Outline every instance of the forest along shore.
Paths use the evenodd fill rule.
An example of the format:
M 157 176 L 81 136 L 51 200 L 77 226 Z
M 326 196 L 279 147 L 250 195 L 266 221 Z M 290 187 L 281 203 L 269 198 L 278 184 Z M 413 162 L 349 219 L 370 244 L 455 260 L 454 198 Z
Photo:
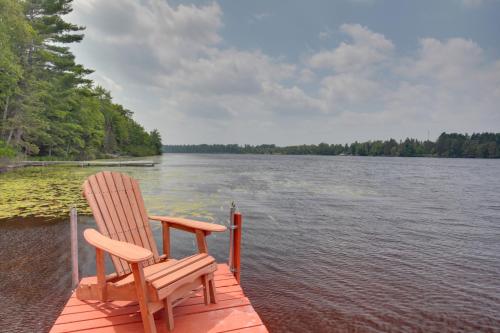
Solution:
M 18 159 L 90 160 L 114 155 L 125 156 L 147 156 L 161 154 L 161 137 L 157 130 L 147 131 L 132 118 L 133 112 L 114 102 L 110 93 L 87 77 L 92 71 L 75 62 L 75 58 L 67 45 L 84 39 L 83 28 L 64 20 L 66 14 L 71 12 L 71 1 L 28 1 L 2 0 L 0 6 L 0 165 Z
M 266 154 L 289 155 L 336 155 L 406 157 L 435 157 L 458 158 L 500 158 L 500 133 L 480 133 L 474 134 L 442 133 L 435 142 L 429 140 L 423 141 L 408 138 L 399 142 L 394 139 L 383 141 L 379 140 L 363 142 L 354 142 L 349 145 L 320 143 L 319 145 L 300 145 L 280 147 L 273 144 L 253 145 L 222 144 L 176 145 L 163 145 L 163 153 L 194 153 L 217 154 Z

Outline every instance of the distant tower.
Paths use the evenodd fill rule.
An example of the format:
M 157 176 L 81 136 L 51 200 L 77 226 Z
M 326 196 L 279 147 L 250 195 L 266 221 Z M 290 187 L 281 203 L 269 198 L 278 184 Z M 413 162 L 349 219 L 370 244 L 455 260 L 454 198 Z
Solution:
M 428 130 L 427 137 L 427 141 L 430 141 L 430 130 Z

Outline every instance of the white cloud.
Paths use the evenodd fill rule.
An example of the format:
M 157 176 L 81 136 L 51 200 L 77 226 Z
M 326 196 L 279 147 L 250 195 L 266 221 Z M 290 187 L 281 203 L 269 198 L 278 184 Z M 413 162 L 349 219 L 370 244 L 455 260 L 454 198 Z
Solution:
M 263 103 L 262 107 L 268 109 L 272 112 L 277 112 L 281 115 L 300 115 L 301 117 L 317 113 L 322 109 L 322 101 L 314 98 L 305 93 L 302 89 L 296 86 L 286 87 L 277 83 L 268 82 L 263 85 Z
M 379 82 L 363 76 L 352 73 L 345 73 L 326 77 L 322 82 L 321 95 L 328 103 L 334 109 L 345 103 L 352 104 L 371 102 L 381 94 L 382 88 Z
M 358 24 L 343 24 L 340 28 L 341 31 L 349 36 L 352 41 L 350 43 L 342 42 L 338 47 L 333 50 L 322 51 L 311 56 L 307 63 L 313 68 L 329 68 L 339 72 L 359 71 L 364 70 L 371 66 L 382 62 L 388 58 L 394 47 L 391 41 L 381 34 L 372 32 L 369 29 Z
M 267 18 L 271 16 L 271 14 L 267 12 L 264 12 L 256 14 L 253 16 L 255 20 L 260 21 Z
M 248 23 L 251 24 L 257 24 L 273 16 L 273 14 L 268 12 L 261 12 L 259 13 L 254 14 L 248 19 Z
M 324 39 L 328 39 L 331 35 L 328 31 L 321 31 L 318 35 L 319 39 L 324 40 Z
M 295 66 L 282 63 L 260 52 L 246 52 L 233 49 L 222 50 L 216 49 L 212 49 L 200 58 L 182 60 L 178 68 L 163 75 L 161 81 L 163 86 L 170 89 L 181 89 L 195 93 L 216 95 L 229 94 L 237 95 L 242 94 L 253 94 L 261 92 L 263 83 L 273 81 L 278 81 L 292 77 L 295 72 Z
M 251 143 L 274 142 L 280 144 L 307 143 L 323 141 L 338 142 L 360 139 L 359 132 L 372 139 L 381 134 L 389 136 L 416 136 L 430 129 L 436 133 L 444 130 L 471 131 L 500 123 L 500 60 L 489 60 L 479 45 L 472 41 L 460 38 L 445 40 L 426 38 L 416 41 L 416 50 L 413 56 L 400 57 L 393 42 L 387 37 L 358 24 L 341 24 L 340 31 L 349 39 L 332 48 L 307 55 L 303 63 L 291 63 L 258 50 L 242 50 L 226 44 L 219 31 L 223 28 L 223 12 L 216 2 L 203 6 L 172 6 L 161 0 L 145 0 L 141 2 L 126 0 L 90 1 L 76 0 L 74 22 L 88 26 L 87 36 L 82 45 L 88 49 L 86 54 L 77 49 L 97 72 L 97 80 L 135 112 L 138 120 L 149 128 L 158 127 L 168 143 L 225 142 Z M 325 39 L 334 33 L 326 28 Z
M 454 96 L 457 101 L 465 98 L 476 100 L 480 103 L 496 97 L 495 92 L 500 85 L 499 61 L 494 62 L 488 61 L 482 49 L 474 41 L 457 38 L 453 38 L 443 42 L 432 38 L 428 38 L 420 40 L 420 48 L 415 58 L 403 61 L 397 72 L 402 75 L 417 82 L 424 82 L 428 85 L 432 86 L 438 91 L 442 91 Z
M 393 43 L 382 35 L 374 33 L 358 25 L 345 25 L 341 28 L 353 38 L 353 44 L 342 43 L 334 50 L 318 52 L 309 58 L 309 64 L 317 70 L 324 67 L 335 69 L 334 73 L 326 76 L 321 81 L 320 96 L 327 111 L 335 114 L 356 113 L 364 114 L 366 121 L 386 119 L 387 123 L 397 122 L 406 127 L 410 121 L 415 128 L 434 128 L 436 132 L 444 130 L 469 131 L 483 127 L 487 119 L 500 121 L 500 113 L 497 106 L 500 102 L 500 60 L 492 62 L 486 58 L 482 49 L 473 41 L 460 38 L 453 38 L 443 41 L 432 38 L 424 38 L 420 40 L 415 56 L 407 58 L 390 55 L 394 48 Z M 344 120 L 351 118 L 344 116 L 338 116 Z M 381 67 L 382 61 L 386 65 Z
M 121 92 L 123 89 L 122 85 L 119 84 L 110 78 L 100 73 L 94 73 L 93 72 L 92 77 L 97 83 L 103 87 L 108 90 L 117 92 Z
M 431 38 L 425 38 L 420 41 L 420 47 L 415 57 L 402 60 L 395 71 L 399 76 L 399 88 L 386 96 L 388 109 L 394 114 L 412 113 L 414 119 L 431 120 L 437 124 L 446 125 L 458 131 L 470 132 L 471 129 L 484 127 L 488 119 L 500 121 L 500 114 L 497 109 L 500 102 L 499 88 L 500 84 L 500 74 L 498 61 L 494 62 L 488 61 L 482 49 L 475 43 L 469 40 L 458 38 L 441 41 Z
M 201 7 L 180 5 L 174 8 L 165 1 L 157 0 L 147 0 L 139 2 L 133 0 L 105 1 L 88 5 L 82 5 L 85 1 L 76 1 L 76 9 L 82 7 L 86 8 L 79 14 L 84 14 L 85 23 L 87 27 L 86 38 L 115 47 L 125 46 L 138 47 L 152 52 L 166 66 L 177 64 L 179 60 L 185 57 L 193 57 L 221 41 L 218 31 L 222 26 L 222 10 L 216 2 Z
M 317 78 L 316 74 L 311 70 L 308 68 L 304 68 L 300 70 L 300 72 L 299 81 L 302 83 L 309 83 L 314 82 Z
M 98 0 L 85 0 L 87 1 L 78 0 L 73 2 L 72 7 L 74 12 L 87 14 L 91 12 L 95 7 Z
M 323 31 L 320 31 L 319 35 L 318 33 L 318 38 L 321 40 L 325 40 L 330 38 L 334 33 L 334 31 L 328 27 L 325 27 Z
M 483 59 L 483 51 L 477 44 L 472 41 L 459 38 L 453 38 L 444 42 L 431 38 L 425 38 L 420 40 L 420 47 L 416 59 L 412 59 L 409 64 L 405 64 L 403 72 L 415 77 L 431 77 L 444 83 L 449 83 L 464 82 L 464 75 L 468 76 L 474 75 L 481 66 Z

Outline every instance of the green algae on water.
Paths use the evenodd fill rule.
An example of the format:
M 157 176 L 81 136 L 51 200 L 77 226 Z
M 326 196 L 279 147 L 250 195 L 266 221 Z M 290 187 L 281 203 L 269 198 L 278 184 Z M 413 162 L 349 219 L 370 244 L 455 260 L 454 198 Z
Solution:
M 91 215 L 91 211 L 82 195 L 81 187 L 86 178 L 104 169 L 97 167 L 45 166 L 47 167 L 31 167 L 16 169 L 0 175 L 0 220 L 19 218 L 28 218 L 55 219 L 68 218 L 70 207 L 76 207 L 79 215 Z M 187 195 L 165 191 L 163 187 L 158 185 L 158 174 L 123 168 L 118 172 L 125 172 L 140 180 L 142 192 L 149 212 L 158 215 L 178 216 L 201 219 L 207 221 L 213 221 L 213 216 L 206 207 L 214 205 L 218 202 L 217 198 L 194 192 Z M 161 175 L 167 179 L 182 180 L 184 175 L 174 171 Z
M 68 216 L 70 208 L 74 206 L 78 209 L 79 214 L 86 215 L 92 214 L 81 193 L 81 187 L 85 179 L 90 175 L 99 171 L 99 169 L 90 167 L 86 168 L 58 166 L 52 166 L 50 167 L 33 167 L 23 168 L 0 174 L 0 220 L 21 217 L 40 217 L 50 219 L 63 218 Z

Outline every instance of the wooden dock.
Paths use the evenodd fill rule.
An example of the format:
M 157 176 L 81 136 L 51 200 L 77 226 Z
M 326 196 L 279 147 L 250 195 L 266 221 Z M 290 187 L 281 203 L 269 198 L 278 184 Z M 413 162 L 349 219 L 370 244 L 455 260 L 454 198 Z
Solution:
M 77 166 L 83 167 L 94 166 L 102 166 L 117 167 L 124 166 L 147 167 L 153 167 L 156 163 L 152 161 L 148 160 L 134 160 L 130 161 L 122 160 L 117 160 L 115 161 L 24 161 L 18 162 L 23 166 L 50 166 L 54 165 Z
M 201 293 L 197 294 L 178 306 L 174 308 L 175 328 L 171 333 L 217 333 L 221 332 L 258 333 L 268 332 L 263 323 L 226 264 L 219 264 L 215 276 L 215 282 L 217 290 L 218 304 L 205 305 Z M 115 302 L 79 301 L 73 294 L 52 328 L 50 333 L 71 332 L 114 332 L 118 333 L 143 332 L 143 326 L 137 302 L 113 301 Z M 155 322 L 158 332 L 167 333 L 165 322 L 162 316 L 163 311 L 159 311 L 155 317 Z

